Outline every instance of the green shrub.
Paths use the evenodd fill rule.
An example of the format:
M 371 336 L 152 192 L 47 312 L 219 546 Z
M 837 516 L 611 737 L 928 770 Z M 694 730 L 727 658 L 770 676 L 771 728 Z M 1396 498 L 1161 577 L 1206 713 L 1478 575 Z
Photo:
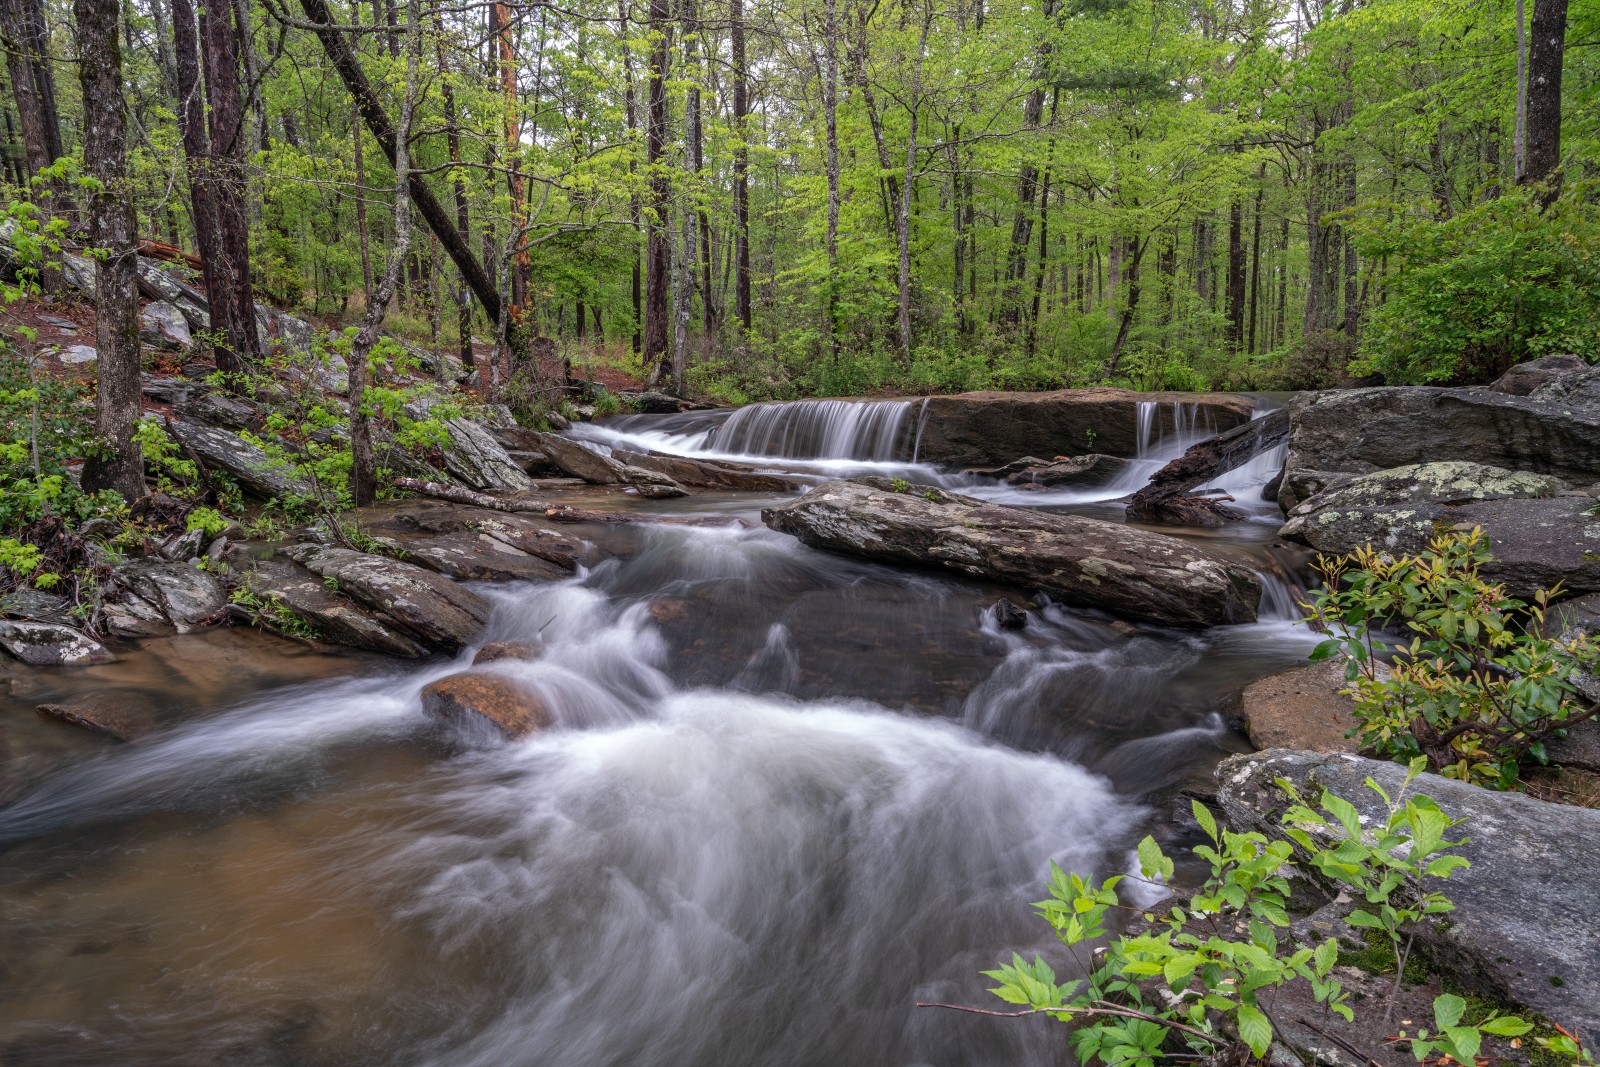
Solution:
M 1488 582 L 1481 570 L 1493 559 L 1482 531 L 1441 534 L 1419 556 L 1388 556 L 1367 547 L 1348 557 L 1318 559 L 1317 568 L 1326 584 L 1309 596 L 1307 621 L 1331 635 L 1312 652 L 1313 661 L 1342 656 L 1359 726 L 1354 734 L 1367 752 L 1404 761 L 1420 756 L 1445 776 L 1505 789 L 1515 783 L 1524 758 L 1546 762 L 1544 743 L 1590 712 L 1570 677 L 1596 663 L 1600 652 L 1584 633 L 1555 639 L 1545 636 L 1546 606 L 1560 589 L 1537 591 L 1531 604 L 1509 597 L 1503 584 Z M 1410 639 L 1393 648 L 1393 665 L 1383 668 L 1381 627 L 1402 626 Z

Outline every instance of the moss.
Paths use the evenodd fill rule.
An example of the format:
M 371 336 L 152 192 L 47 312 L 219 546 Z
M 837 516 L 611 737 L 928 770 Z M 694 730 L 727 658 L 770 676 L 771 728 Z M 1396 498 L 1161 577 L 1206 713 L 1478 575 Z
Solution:
M 1369 929 L 1362 932 L 1367 947 L 1354 951 L 1341 947 L 1338 958 L 1338 964 L 1355 967 L 1373 975 L 1394 975 L 1396 966 L 1395 953 L 1392 944 L 1381 932 Z M 1403 981 L 1409 985 L 1416 985 L 1427 981 L 1435 972 L 1420 952 L 1413 951 L 1407 960 Z

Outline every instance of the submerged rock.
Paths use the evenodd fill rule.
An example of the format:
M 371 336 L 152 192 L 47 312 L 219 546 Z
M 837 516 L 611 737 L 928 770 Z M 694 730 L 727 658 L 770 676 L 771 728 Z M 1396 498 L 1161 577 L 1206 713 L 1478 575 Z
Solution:
M 480 724 L 492 726 L 507 738 L 517 739 L 549 726 L 552 721 L 548 711 L 539 699 L 504 675 L 483 671 L 468 671 L 444 677 L 423 688 L 421 695 L 423 710 L 443 722 L 472 728 Z
M 82 700 L 64 704 L 50 703 L 37 705 L 36 710 L 41 714 L 117 741 L 132 741 L 151 733 L 157 728 L 157 716 L 149 697 L 137 692 L 121 692 L 112 694 L 97 694 L 95 700 Z
M 543 645 L 536 641 L 500 641 L 486 644 L 475 653 L 472 661 L 474 665 L 489 663 L 502 660 L 535 660 L 543 653 Z
M 404 632 L 427 646 L 452 653 L 476 639 L 489 615 L 490 607 L 482 598 L 445 577 L 415 565 L 348 549 L 305 544 L 283 549 L 280 554 L 302 565 L 322 579 L 331 579 L 337 590 L 360 604 L 393 620 Z
M 915 449 L 918 461 L 959 466 L 994 466 L 1019 456 L 1054 456 L 1098 453 L 1121 457 L 1134 457 L 1140 448 L 1140 407 L 1147 403 L 1151 433 L 1156 437 L 1171 430 L 1179 413 L 1219 433 L 1252 419 L 1252 403 L 1246 398 L 1222 394 L 1142 393 L 1109 387 L 1038 392 L 980 392 L 926 398 L 907 422 L 900 451 L 909 459 Z
M 656 453 L 640 453 L 617 449 L 613 450 L 612 457 L 624 465 L 625 469 L 642 470 L 661 475 L 673 484 L 711 488 L 731 489 L 759 492 L 793 492 L 805 484 L 799 479 L 779 474 L 761 472 L 748 465 L 722 460 L 714 461 Z
M 795 501 L 763 510 L 765 524 L 811 546 L 888 562 L 940 568 L 1038 590 L 1067 603 L 1161 624 L 1194 628 L 1255 621 L 1261 588 L 1252 571 L 1182 540 L 1113 523 L 994 505 L 919 485 L 899 491 L 885 479 L 866 479 L 860 482 L 830 481 Z
M 0 620 L 0 647 L 21 661 L 36 666 L 75 666 L 110 662 L 115 658 L 110 651 L 98 642 L 67 626 L 41 622 Z
M 1412 792 L 1430 795 L 1450 816 L 1467 820 L 1460 829 L 1470 840 L 1453 850 L 1471 863 L 1437 887 L 1457 905 L 1445 921 L 1420 926 L 1417 948 L 1468 989 L 1533 1010 L 1570 1029 L 1589 1035 L 1600 1028 L 1600 925 L 1592 921 L 1600 906 L 1600 811 L 1542 802 L 1521 794 L 1496 792 L 1434 775 L 1423 775 L 1412 785 Z M 1392 796 L 1399 793 L 1406 771 L 1402 766 L 1346 754 L 1320 754 L 1279 749 L 1228 758 L 1217 769 L 1221 803 L 1234 829 L 1280 836 L 1288 797 L 1273 781 L 1285 778 L 1313 803 L 1323 787 L 1353 803 L 1368 826 L 1387 817 L 1381 799 L 1362 784 L 1369 775 Z

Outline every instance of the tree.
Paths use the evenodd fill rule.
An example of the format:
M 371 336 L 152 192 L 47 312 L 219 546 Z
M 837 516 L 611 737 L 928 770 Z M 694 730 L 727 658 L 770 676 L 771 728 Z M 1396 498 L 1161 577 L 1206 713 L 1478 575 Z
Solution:
M 1530 32 L 1526 89 L 1526 168 L 1519 180 L 1524 183 L 1539 183 L 1549 181 L 1561 165 L 1561 96 L 1568 0 L 1535 0 Z
M 85 109 L 83 128 L 83 151 L 91 192 L 87 204 L 91 244 L 95 250 L 97 371 L 96 428 L 102 450 L 86 458 L 82 480 L 85 490 L 112 489 L 131 502 L 144 494 L 143 458 L 134 431 L 140 412 L 140 349 L 136 276 L 137 248 L 133 202 L 127 176 L 118 0 L 74 0 L 80 86 L 84 101 L 104 101 L 107 105 Z

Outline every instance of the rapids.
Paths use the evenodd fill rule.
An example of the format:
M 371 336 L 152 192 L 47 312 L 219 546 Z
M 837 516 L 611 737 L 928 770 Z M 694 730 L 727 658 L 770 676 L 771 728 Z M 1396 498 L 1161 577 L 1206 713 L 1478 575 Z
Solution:
M 485 640 L 538 640 L 539 660 L 498 662 L 550 708 L 556 727 L 514 745 L 437 732 L 419 710 L 418 690 L 471 659 L 406 666 L 370 658 L 307 657 L 285 642 L 243 630 L 125 646 L 121 662 L 74 673 L 18 674 L 1 706 L 19 779 L 0 797 L 0 1062 L 34 1065 L 411 1065 L 437 1067 L 1041 1065 L 1066 1062 L 1061 1026 L 997 1021 L 912 1006 L 924 999 L 997 1007 L 978 972 L 1017 951 L 1046 953 L 1063 976 L 1077 969 L 1031 912 L 1052 860 L 1078 872 L 1117 873 L 1182 785 L 1242 745 L 1214 712 L 1229 690 L 1304 658 L 1312 641 L 1294 625 L 1286 565 L 1267 550 L 1271 527 L 1248 523 L 1226 546 L 1258 562 L 1277 601 L 1261 623 L 1194 634 L 1125 626 L 1093 613 L 1040 604 L 1023 631 L 1000 630 L 991 607 L 1003 589 L 819 554 L 769 530 L 736 526 L 592 529 L 612 557 L 564 582 L 482 587 L 496 607 Z M 773 418 L 644 417 L 583 429 L 591 441 L 795 461 L 811 469 L 922 470 L 878 448 L 916 415 L 905 410 L 825 412 L 834 426 Z M 154 738 L 123 746 L 53 740 L 68 728 L 36 719 L 32 702 L 140 689 L 184 704 Z M 750 516 L 765 497 L 707 494 L 656 506 Z M 1180 443 L 1150 440 L 1149 463 Z

